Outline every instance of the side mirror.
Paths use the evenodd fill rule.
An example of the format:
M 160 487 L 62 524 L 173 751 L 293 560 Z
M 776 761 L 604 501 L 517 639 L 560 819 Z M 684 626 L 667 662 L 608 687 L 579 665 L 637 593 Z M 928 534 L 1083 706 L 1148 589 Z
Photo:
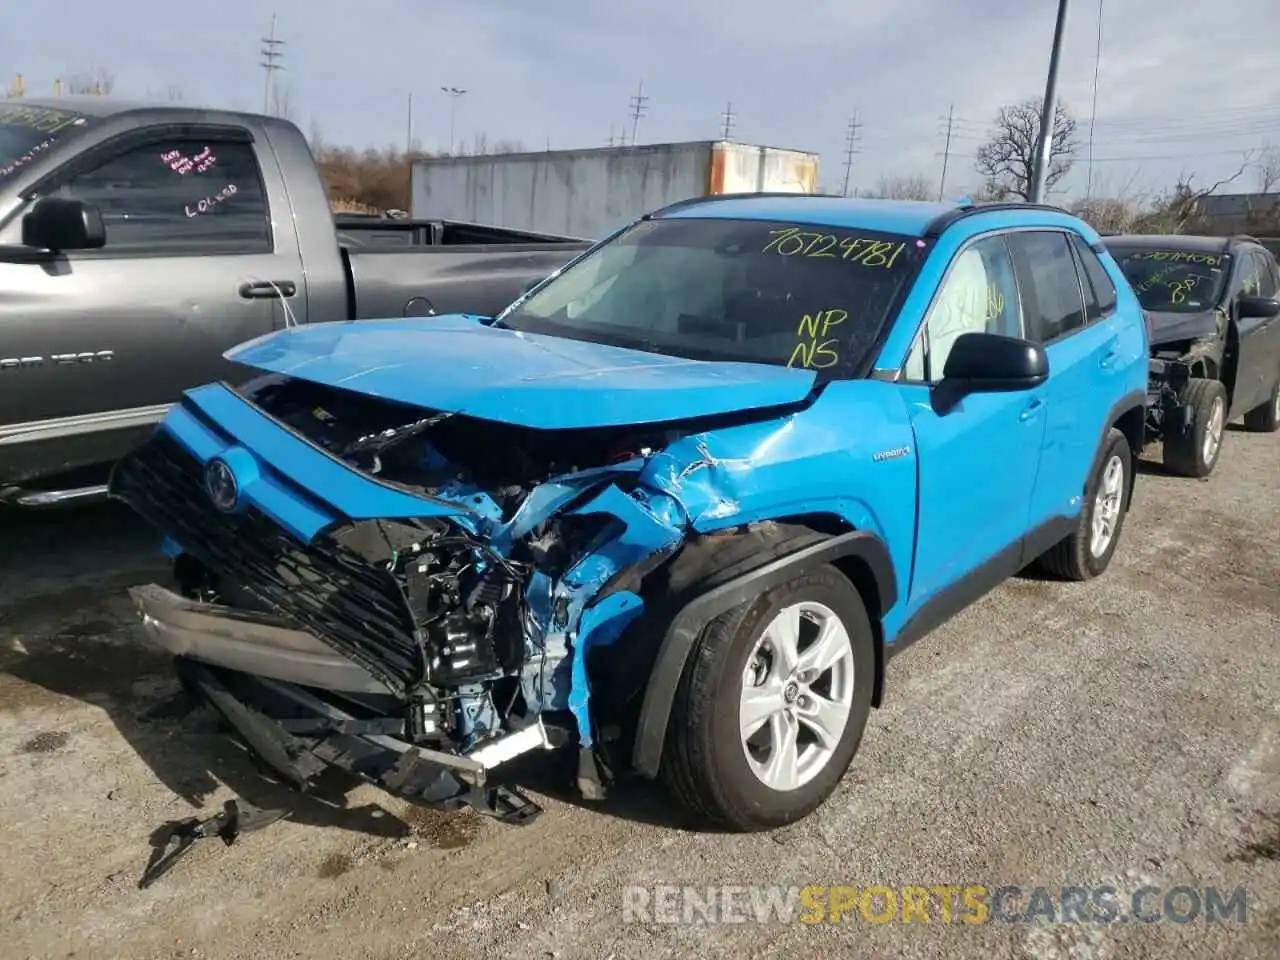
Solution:
M 105 227 L 100 211 L 95 207 L 81 201 L 54 197 L 43 197 L 37 201 L 22 220 L 22 242 L 24 246 L 55 252 L 101 248 L 105 245 L 106 237 Z
M 1031 389 L 1045 382 L 1049 375 L 1048 357 L 1042 345 L 1024 339 L 989 333 L 966 333 L 956 339 L 944 365 L 943 378 L 934 388 L 933 405 L 937 413 L 944 414 L 970 393 L 1013 392 Z
M 1256 296 L 1240 296 L 1237 301 L 1238 311 L 1238 316 L 1243 319 L 1247 318 L 1254 319 L 1270 319 L 1280 315 L 1280 299 Z

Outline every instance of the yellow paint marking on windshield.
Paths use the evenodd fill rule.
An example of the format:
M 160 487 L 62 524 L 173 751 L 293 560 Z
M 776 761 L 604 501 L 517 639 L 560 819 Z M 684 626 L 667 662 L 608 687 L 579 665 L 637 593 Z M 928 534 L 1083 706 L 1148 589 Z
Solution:
M 891 269 L 905 248 L 905 244 L 854 237 L 839 238 L 833 234 L 804 231 L 797 226 L 768 231 L 772 239 L 762 248 L 762 253 L 772 252 L 784 257 L 814 257 L 837 258 L 867 267 Z
M 787 367 L 799 366 L 809 369 L 825 369 L 839 363 L 839 339 L 826 337 L 832 328 L 844 322 L 848 317 L 847 311 L 837 308 L 831 308 L 802 316 L 797 329 L 797 343 L 788 362 Z
M 1223 257 L 1216 255 L 1183 251 L 1152 251 L 1131 254 L 1124 259 L 1130 260 L 1145 261 L 1145 260 L 1174 263 L 1183 263 L 1202 264 L 1212 266 L 1221 266 Z

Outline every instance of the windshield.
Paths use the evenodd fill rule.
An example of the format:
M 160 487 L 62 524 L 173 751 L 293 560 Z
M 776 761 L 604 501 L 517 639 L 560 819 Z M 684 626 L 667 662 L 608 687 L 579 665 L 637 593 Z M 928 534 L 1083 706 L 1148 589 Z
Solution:
M 856 375 L 924 259 L 928 246 L 917 238 L 870 231 L 751 220 L 673 218 L 641 221 L 588 255 L 531 296 L 510 306 L 496 321 L 505 327 L 695 359 L 752 362 L 820 370 L 830 375 Z
M 89 119 L 75 112 L 55 108 L 22 106 L 12 103 L 0 103 L 0 181 L 30 162 L 58 142 L 76 134 L 87 127 Z
M 1191 313 L 1209 311 L 1216 305 L 1229 272 L 1230 258 L 1226 255 L 1186 251 L 1139 248 L 1110 248 L 1144 309 L 1154 312 Z

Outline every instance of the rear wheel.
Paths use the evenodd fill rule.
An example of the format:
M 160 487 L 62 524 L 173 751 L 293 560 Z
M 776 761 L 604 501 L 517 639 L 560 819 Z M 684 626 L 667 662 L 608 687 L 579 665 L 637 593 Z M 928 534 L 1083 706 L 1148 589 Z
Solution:
M 1266 403 L 1246 413 L 1244 417 L 1244 425 L 1248 430 L 1256 432 L 1275 432 L 1280 429 L 1280 376 L 1276 382 Z
M 1039 558 L 1039 566 L 1064 579 L 1082 581 L 1101 575 L 1109 565 L 1117 547 L 1129 503 L 1132 484 L 1133 458 L 1128 439 L 1119 429 L 1112 428 L 1108 434 L 1102 456 L 1086 488 L 1085 506 L 1079 517 L 1075 531 Z
M 856 752 L 868 718 L 875 675 L 874 639 L 868 615 L 856 588 L 834 567 L 824 566 L 801 575 L 709 622 L 692 649 L 673 704 L 662 769 L 663 779 L 682 803 L 711 820 L 741 831 L 767 829 L 792 823 L 810 814 L 831 794 Z
M 1225 387 L 1220 381 L 1196 378 L 1189 381 L 1185 397 L 1192 410 L 1191 420 L 1188 429 L 1176 435 L 1164 437 L 1163 461 L 1167 470 L 1181 475 L 1200 478 L 1207 477 L 1215 468 L 1221 453 L 1226 428 L 1228 403 Z

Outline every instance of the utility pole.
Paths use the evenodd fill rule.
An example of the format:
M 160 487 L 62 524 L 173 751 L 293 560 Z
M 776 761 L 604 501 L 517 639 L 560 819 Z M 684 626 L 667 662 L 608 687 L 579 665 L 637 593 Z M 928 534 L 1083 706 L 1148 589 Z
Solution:
M 945 187 L 954 119 L 954 104 L 950 104 L 946 120 L 946 135 L 942 165 L 938 198 L 940 203 L 944 197 Z
M 1043 203 L 1046 188 L 1046 180 L 1052 154 L 1053 128 L 1056 117 L 1058 70 L 1061 49 L 1068 9 L 1068 0 L 1059 0 L 1057 17 L 1046 82 L 1037 152 L 1035 159 L 1029 200 L 1033 203 Z
M 454 152 L 455 132 L 456 110 L 458 100 L 468 92 L 464 89 L 451 86 L 441 86 L 440 89 L 448 95 L 450 99 L 449 152 L 452 156 Z
M 261 63 L 265 73 L 264 90 L 263 113 L 267 114 L 271 113 L 271 97 L 274 73 L 285 68 L 279 62 L 284 56 L 283 51 L 278 49 L 285 44 L 283 40 L 277 38 L 277 15 L 273 12 L 271 20 L 271 27 L 269 36 L 261 40 L 264 45 L 261 51 L 263 59 Z
M 615 145 L 615 133 L 614 126 L 615 125 L 611 124 L 607 143 L 611 147 Z
M 731 100 L 727 105 L 725 110 L 722 114 L 722 120 L 721 139 L 729 141 L 736 117 L 733 111 Z
M 854 155 L 857 151 L 856 146 L 858 138 L 858 131 L 861 126 L 855 114 L 849 122 L 846 135 L 843 182 L 841 192 L 842 196 L 849 196 L 849 184 Z
M 631 143 L 633 147 L 636 142 L 636 133 L 639 121 L 645 114 L 649 97 L 643 94 L 643 80 L 641 80 L 636 94 L 631 97 L 630 104 L 632 125 L 631 136 Z
M 413 93 L 409 91 L 407 107 L 406 153 L 411 153 L 413 148 Z

